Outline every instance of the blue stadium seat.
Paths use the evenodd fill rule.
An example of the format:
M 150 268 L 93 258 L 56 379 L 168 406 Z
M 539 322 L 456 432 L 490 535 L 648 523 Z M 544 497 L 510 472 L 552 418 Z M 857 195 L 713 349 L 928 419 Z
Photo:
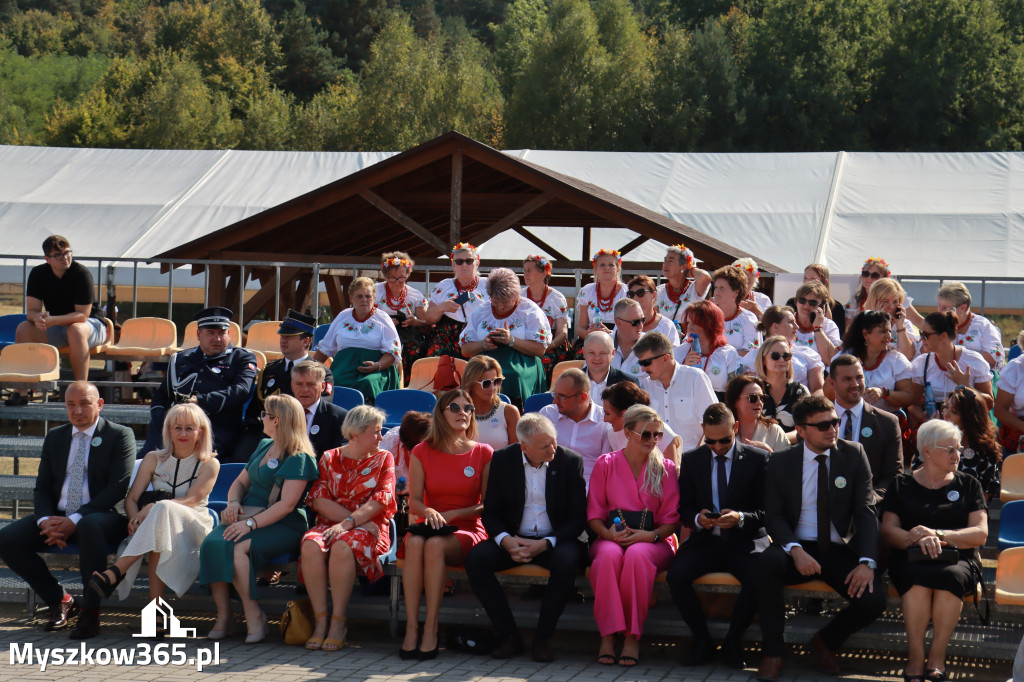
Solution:
M 352 388 L 335 386 L 333 389 L 333 404 L 348 410 L 360 405 L 364 405 L 364 399 L 361 392 Z
M 550 391 L 529 396 L 525 401 L 524 406 L 524 413 L 535 412 L 539 412 L 541 408 L 553 402 L 553 397 Z
M 388 414 L 384 426 L 389 427 L 398 427 L 405 413 L 412 411 L 432 412 L 436 403 L 436 398 L 432 393 L 415 389 L 401 389 L 384 391 L 377 395 L 374 405 Z
M 246 465 L 242 463 L 222 463 L 219 470 L 217 479 L 210 494 L 208 504 L 208 508 L 218 513 L 226 507 L 227 503 L 227 496 L 231 485 Z
M 25 314 L 9 314 L 0 316 L 0 349 L 15 343 L 15 332 L 20 323 L 28 319 Z
M 511 404 L 511 402 L 510 398 L 506 395 L 502 393 L 499 393 L 499 397 L 502 402 L 506 403 Z
M 1024 500 L 1016 500 L 1005 503 L 1000 509 L 998 547 L 1000 551 L 1013 547 L 1024 547 Z
M 310 349 L 311 351 L 315 350 L 326 334 L 331 324 L 321 324 L 316 327 L 314 333 L 312 344 Z

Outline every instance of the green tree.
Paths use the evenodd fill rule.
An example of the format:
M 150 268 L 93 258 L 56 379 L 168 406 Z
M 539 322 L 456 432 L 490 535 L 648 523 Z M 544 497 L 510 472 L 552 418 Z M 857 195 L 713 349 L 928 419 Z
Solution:
M 328 34 L 328 42 L 334 54 L 344 60 L 342 64 L 356 71 L 361 69 L 370 56 L 370 47 L 375 37 L 387 19 L 390 7 L 388 0 L 307 0 L 307 10 L 311 17 L 319 23 Z
M 505 21 L 500 24 L 493 24 L 489 27 L 495 38 L 494 60 L 496 72 L 506 97 L 511 95 L 513 85 L 522 72 L 535 38 L 547 22 L 547 0 L 515 0 L 507 6 Z
M 278 28 L 284 65 L 277 79 L 278 85 L 302 100 L 307 100 L 322 89 L 339 75 L 342 60 L 334 56 L 327 44 L 327 33 L 316 26 L 314 22 L 306 13 L 304 3 L 296 2 L 283 16 L 278 23 Z
M 295 114 L 295 148 L 312 151 L 319 150 L 332 151 L 351 150 L 359 148 L 356 138 L 358 123 L 357 107 L 359 100 L 359 87 L 354 74 L 346 70 L 338 80 L 316 95 Z
M 263 150 L 282 150 L 291 148 L 293 136 L 293 111 L 294 97 L 275 88 L 261 89 L 250 95 L 242 126 L 241 137 L 237 146 L 242 149 Z

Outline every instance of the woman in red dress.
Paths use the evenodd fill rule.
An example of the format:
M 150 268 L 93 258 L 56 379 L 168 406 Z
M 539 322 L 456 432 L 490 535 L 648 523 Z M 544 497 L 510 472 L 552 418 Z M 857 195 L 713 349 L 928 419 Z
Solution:
M 402 577 L 407 618 L 405 636 L 399 655 L 404 660 L 436 658 L 438 650 L 438 619 L 448 565 L 461 565 L 466 552 L 487 538 L 481 518 L 490 462 L 493 452 L 491 446 L 474 442 L 477 434 L 474 403 L 468 392 L 457 389 L 442 394 L 435 405 L 432 424 L 425 440 L 413 449 L 410 465 L 411 490 L 409 503 L 410 515 L 423 519 L 429 528 L 440 529 L 445 526 L 456 526 L 454 533 L 426 537 L 410 532 L 405 538 Z M 424 594 L 426 601 L 426 618 L 420 640 L 418 617 L 420 601 Z

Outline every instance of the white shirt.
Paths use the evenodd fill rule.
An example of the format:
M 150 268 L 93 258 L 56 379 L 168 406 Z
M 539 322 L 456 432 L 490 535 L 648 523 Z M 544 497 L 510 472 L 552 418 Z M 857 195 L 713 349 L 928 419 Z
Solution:
M 584 477 L 588 484 L 593 469 L 599 456 L 611 451 L 608 435 L 611 427 L 604 422 L 603 408 L 591 399 L 591 406 L 585 417 L 579 422 L 559 413 L 557 406 L 553 404 L 547 405 L 540 410 L 540 414 L 548 418 L 556 428 L 558 445 L 574 450 L 584 458 Z
M 940 368 L 933 353 L 916 356 L 912 363 L 912 379 L 915 384 L 925 385 L 924 375 L 926 362 L 927 366 L 928 381 L 932 388 L 936 401 L 944 401 L 947 394 L 953 391 L 957 384 L 949 377 L 948 373 Z M 956 359 L 962 372 L 969 368 L 971 385 L 991 380 L 992 374 L 987 361 L 977 352 L 961 347 L 961 352 Z
M 544 538 L 550 541 L 553 547 L 558 540 L 552 535 L 553 529 L 546 507 L 546 479 L 549 462 L 544 462 L 538 468 L 531 465 L 524 453 L 523 462 L 525 477 L 525 500 L 522 518 L 519 529 L 519 537 Z M 504 531 L 493 539 L 500 547 L 502 540 L 510 534 Z
M 731 345 L 727 344 L 716 348 L 710 356 L 702 356 L 702 361 L 694 367 L 704 372 L 708 377 L 715 391 L 724 393 L 730 379 L 741 371 L 741 359 L 736 350 Z M 691 343 L 688 336 L 681 345 L 677 346 L 674 352 L 674 356 L 677 362 L 682 363 L 686 356 L 691 351 Z M 754 357 L 757 353 L 749 353 L 746 357 Z
M 585 364 L 583 371 L 587 374 L 590 385 L 590 395 L 592 400 L 597 401 L 601 401 L 601 396 L 607 385 L 608 377 L 612 368 L 610 363 L 606 368 L 604 378 L 599 382 L 595 381 L 591 376 L 589 370 Z
M 749 351 L 756 351 L 762 340 L 761 334 L 756 329 L 758 321 L 755 315 L 749 311 L 740 308 L 734 317 L 725 321 L 725 334 L 727 342 L 736 349 L 738 353 L 745 354 Z
M 822 330 L 830 342 L 837 348 L 841 345 L 840 335 L 838 327 L 834 321 L 826 317 L 822 323 Z M 815 331 L 802 331 L 798 326 L 795 332 L 794 346 L 801 346 L 816 349 Z
M 319 407 L 319 405 L 322 399 L 318 398 L 316 402 L 311 405 L 308 409 L 308 413 L 305 414 L 305 418 L 307 426 L 307 434 L 312 427 L 314 418 Z
M 765 294 L 758 291 L 752 291 L 753 297 L 755 303 L 762 312 L 762 313 L 768 308 L 772 306 L 772 300 Z
M 962 333 L 958 327 L 955 344 L 980 353 L 994 354 L 996 362 L 995 369 L 999 370 L 1003 365 L 1003 350 L 1001 334 L 998 328 L 985 317 L 972 313 L 967 326 Z
M 1024 354 L 1007 363 L 1001 372 L 997 386 L 1000 392 L 1004 391 L 1012 394 L 1014 398 L 1011 409 L 1016 416 L 1024 415 Z
M 577 297 L 577 311 L 587 310 L 590 326 L 600 322 L 613 330 L 615 325 L 614 314 L 614 304 L 625 297 L 628 287 L 621 282 L 616 282 L 617 288 L 608 310 L 600 310 L 598 306 L 598 286 L 596 282 L 585 285 L 580 291 Z M 576 317 L 579 321 L 579 311 Z
M 675 323 L 664 314 L 662 314 L 659 319 L 658 324 L 652 329 L 644 333 L 660 332 L 666 336 L 673 346 L 678 346 L 680 342 L 680 337 L 678 329 Z
M 515 309 L 507 316 L 500 319 L 496 318 L 490 304 L 481 305 L 470 315 L 470 319 L 460 335 L 459 344 L 484 341 L 488 334 L 498 329 L 508 329 L 513 338 L 540 342 L 546 347 L 551 343 L 551 330 L 546 317 L 538 305 L 522 297 Z
M 540 306 L 553 329 L 555 320 L 569 318 L 567 301 L 564 295 L 556 289 L 548 287 L 547 294 Z M 528 300 L 528 287 L 524 286 L 521 289 L 521 297 Z
M 83 478 L 83 484 L 81 500 L 81 505 L 85 506 L 91 499 L 88 477 L 88 465 L 92 444 L 92 440 L 98 424 L 98 420 L 82 432 L 74 426 L 65 472 L 65 476 L 57 506 L 58 511 L 66 511 L 67 507 L 71 470 L 74 463 L 76 452 L 79 446 L 79 434 L 84 434 L 85 442 L 85 474 Z M 82 514 L 76 512 L 67 516 L 75 525 L 82 519 Z M 36 523 L 40 523 L 50 517 L 45 517 Z
M 446 312 L 444 315 L 458 322 L 466 322 L 466 318 L 462 315 L 465 310 L 465 315 L 471 317 L 474 311 L 489 301 L 486 289 L 486 279 L 480 278 L 476 287 L 468 292 L 470 299 L 454 312 Z M 460 294 L 456 286 L 454 278 L 448 278 L 441 281 L 432 291 L 428 299 L 430 304 L 439 304 L 457 298 Z
M 362 322 L 355 320 L 354 309 L 350 308 L 341 312 L 332 323 L 319 346 L 319 351 L 330 357 L 335 356 L 340 350 L 348 348 L 358 348 L 376 350 L 394 355 L 397 361 L 401 356 L 401 345 L 396 327 L 390 316 L 379 308 L 374 308 L 370 316 Z
M 796 529 L 796 535 L 801 541 L 813 543 L 817 541 L 817 504 L 818 482 L 818 463 L 815 458 L 819 455 L 804 445 L 802 484 L 802 499 L 800 516 Z M 843 544 L 843 540 L 835 528 L 834 523 L 830 523 L 830 539 L 832 543 Z M 799 543 L 790 543 L 783 548 L 788 552 Z M 830 465 L 829 453 L 826 451 L 826 468 Z
M 615 431 L 609 424 L 608 435 L 610 452 L 616 452 L 625 448 L 627 442 L 625 430 Z M 678 436 L 667 423 L 663 422 L 661 428 L 665 435 L 657 446 L 663 451 L 668 444 L 675 440 Z
M 673 359 L 675 370 L 668 388 L 665 388 L 661 381 L 653 379 L 645 373 L 640 379 L 640 386 L 649 393 L 651 401 L 650 405 L 683 439 L 683 451 L 697 447 L 701 441 L 703 434 L 701 423 L 705 409 L 717 401 L 712 385 L 706 374 L 700 370 L 679 364 Z
M 624 358 L 622 351 L 617 342 L 617 334 L 613 339 L 615 346 L 610 363 L 610 366 L 621 371 L 630 379 L 637 382 L 642 370 L 636 357 L 633 348 Z
M 893 390 L 897 381 L 911 379 L 913 373 L 911 361 L 898 351 L 887 350 L 884 356 L 875 368 L 869 370 L 865 366 L 865 383 L 867 387 L 874 387 Z
M 663 315 L 676 322 L 681 322 L 690 303 L 704 298 L 696 292 L 696 280 L 688 280 L 686 290 L 681 294 L 678 302 L 673 302 L 669 297 L 667 283 L 657 286 L 657 295 L 655 305 L 658 311 Z
M 839 437 L 843 438 L 847 428 L 847 420 L 853 419 L 852 436 L 851 441 L 856 442 L 860 442 L 862 426 L 861 428 L 865 402 L 861 398 L 856 405 L 848 409 L 842 406 L 836 401 L 835 408 L 840 419 L 839 432 Z M 847 415 L 848 411 L 851 414 Z
M 380 282 L 375 285 L 375 295 L 376 305 L 382 310 L 390 316 L 395 316 L 398 312 L 402 312 L 406 317 L 413 317 L 416 308 L 424 305 L 425 298 L 423 293 L 413 287 L 405 286 L 405 301 L 398 309 L 391 307 L 388 301 L 387 288 L 387 282 Z

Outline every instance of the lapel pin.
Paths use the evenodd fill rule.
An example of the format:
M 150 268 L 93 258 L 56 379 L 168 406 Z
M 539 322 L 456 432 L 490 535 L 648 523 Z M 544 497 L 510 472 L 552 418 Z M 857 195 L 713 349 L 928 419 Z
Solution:
M 99 446 L 102 442 L 102 438 L 97 436 L 98 437 L 94 437 L 91 441 L 91 446 L 95 447 Z
M 834 481 L 836 488 L 841 489 L 845 488 L 847 484 L 847 480 L 842 476 L 837 476 Z
M 863 427 L 861 431 L 861 433 L 862 437 L 866 438 L 870 438 L 873 434 L 873 430 L 869 427 Z
M 960 497 L 960 493 L 956 490 L 950 490 L 947 494 L 947 499 L 952 502 L 957 501 Z

